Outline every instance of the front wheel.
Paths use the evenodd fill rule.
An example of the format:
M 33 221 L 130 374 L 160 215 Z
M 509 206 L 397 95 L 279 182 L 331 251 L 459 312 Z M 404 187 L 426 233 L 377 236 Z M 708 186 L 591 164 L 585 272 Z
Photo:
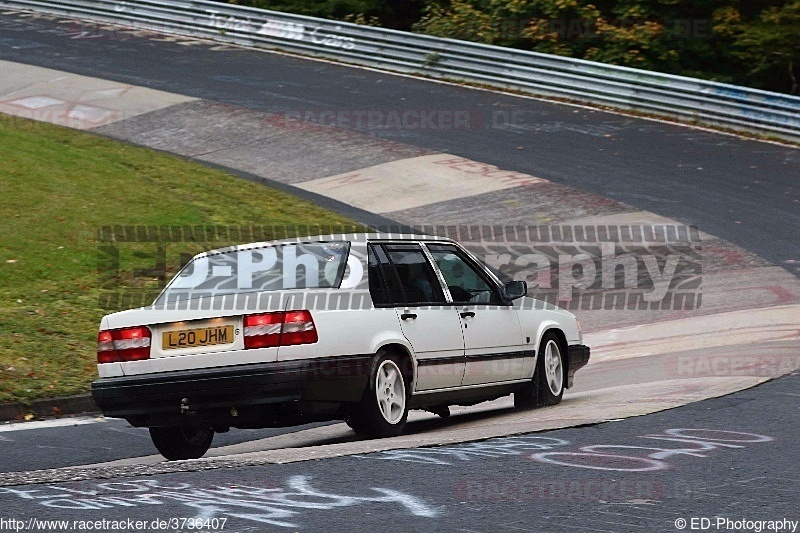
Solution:
M 379 352 L 373 367 L 370 377 L 369 386 L 355 411 L 347 421 L 348 425 L 359 435 L 373 437 L 387 437 L 400 435 L 404 428 L 408 414 L 408 408 L 409 386 L 401 370 L 402 362 L 397 355 Z
M 555 333 L 546 333 L 541 342 L 538 355 L 536 369 L 532 381 L 521 390 L 514 394 L 514 401 L 515 407 L 524 409 L 542 406 L 556 405 L 561 402 L 563 396 L 565 380 L 565 368 L 561 345 Z
M 177 427 L 151 427 L 149 430 L 153 443 L 159 452 L 168 460 L 175 460 L 196 459 L 201 457 L 209 450 L 214 434 L 213 428 L 191 427 L 175 426 Z

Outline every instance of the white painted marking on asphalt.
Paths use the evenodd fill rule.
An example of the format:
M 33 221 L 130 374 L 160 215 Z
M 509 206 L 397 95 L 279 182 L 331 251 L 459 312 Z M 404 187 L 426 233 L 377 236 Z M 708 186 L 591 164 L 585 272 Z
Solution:
M 32 96 L 8 102 L 8 104 L 27 108 L 28 109 L 37 109 L 64 104 L 64 101 L 46 96 Z
M 117 87 L 115 88 L 98 90 L 90 92 L 89 96 L 96 96 L 102 98 L 116 98 L 121 96 L 129 89 L 125 87 Z
M 109 508 L 142 508 L 168 502 L 195 510 L 194 519 L 208 519 L 218 516 L 247 520 L 261 525 L 261 530 L 266 525 L 297 529 L 302 526 L 298 523 L 304 512 L 339 511 L 354 507 L 382 509 L 394 504 L 395 511 L 419 517 L 435 518 L 441 515 L 440 509 L 432 506 L 419 497 L 390 488 L 376 487 L 361 490 L 365 495 L 348 495 L 337 492 L 327 492 L 312 485 L 312 475 L 294 475 L 282 484 L 267 479 L 255 486 L 238 484 L 234 485 L 196 486 L 190 483 L 164 484 L 164 479 L 146 479 L 99 483 L 90 488 L 82 486 L 80 490 L 51 485 L 46 488 L 8 487 L 0 488 L 0 494 L 12 495 L 26 502 L 52 509 L 77 509 L 93 517 L 100 517 L 107 513 Z
M 191 97 L 173 94 L 120 83 L 77 75 L 60 71 L 0 60 L 0 70 L 4 75 L 0 80 L 0 112 L 31 119 L 58 124 L 79 129 L 88 129 L 113 121 L 135 116 L 196 99 Z M 103 101 L 103 108 L 91 105 L 98 100 Z
M 708 452 L 722 448 L 733 449 L 745 448 L 747 444 L 770 442 L 775 439 L 770 436 L 745 432 L 696 428 L 674 428 L 666 430 L 660 434 L 641 435 L 642 438 L 695 445 L 690 447 L 676 448 L 659 448 L 648 446 L 606 444 L 583 446 L 577 451 L 568 452 L 556 451 L 549 451 L 537 453 L 530 456 L 533 460 L 550 464 L 605 471 L 632 472 L 641 472 L 663 470 L 669 468 L 668 458 L 675 456 L 688 456 L 704 458 L 708 457 Z M 620 454 L 612 451 L 617 449 L 628 450 L 642 450 L 650 452 L 645 456 Z
M 724 346 L 743 345 L 759 342 L 800 340 L 800 304 L 757 309 L 752 309 L 714 314 L 594 332 L 584 333 L 584 342 L 592 347 L 591 363 L 626 359 L 675 352 L 680 352 Z
M 15 422 L 0 426 L 0 432 L 10 432 L 26 430 L 45 429 L 49 428 L 74 426 L 91 424 L 104 422 L 109 419 L 101 417 L 77 417 L 75 418 L 67 418 L 26 422 Z
M 94 123 L 98 123 L 106 121 L 113 116 L 113 112 L 104 109 L 91 106 L 81 105 L 76 105 L 68 114 L 68 118 Z
M 389 162 L 343 174 L 313 180 L 298 184 L 300 188 L 326 196 L 375 213 L 387 213 L 516 187 L 533 185 L 546 182 L 546 180 L 518 172 L 500 169 L 492 165 L 447 154 L 434 154 Z

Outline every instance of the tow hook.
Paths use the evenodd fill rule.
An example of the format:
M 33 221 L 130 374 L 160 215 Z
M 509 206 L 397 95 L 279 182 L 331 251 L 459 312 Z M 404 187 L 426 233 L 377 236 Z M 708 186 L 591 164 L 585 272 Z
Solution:
M 182 398 L 180 404 L 180 410 L 181 414 L 185 414 L 189 412 L 190 407 L 189 406 L 189 399 L 187 398 Z

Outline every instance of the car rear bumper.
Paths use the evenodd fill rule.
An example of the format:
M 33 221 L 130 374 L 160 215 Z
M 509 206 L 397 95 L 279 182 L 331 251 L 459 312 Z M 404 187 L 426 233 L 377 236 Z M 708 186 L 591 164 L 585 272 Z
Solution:
M 202 423 L 241 426 L 251 426 L 257 423 L 257 419 L 272 415 L 289 405 L 295 409 L 283 410 L 294 414 L 302 413 L 301 404 L 313 402 L 339 403 L 344 402 L 356 402 L 361 399 L 369 378 L 370 354 L 256 364 L 108 378 L 102 378 L 92 383 L 92 396 L 104 415 L 128 419 L 133 425 L 142 426 Z
M 583 345 L 569 345 L 568 350 L 569 362 L 567 387 L 572 387 L 574 379 L 574 376 L 577 371 L 588 363 L 590 356 L 590 347 Z

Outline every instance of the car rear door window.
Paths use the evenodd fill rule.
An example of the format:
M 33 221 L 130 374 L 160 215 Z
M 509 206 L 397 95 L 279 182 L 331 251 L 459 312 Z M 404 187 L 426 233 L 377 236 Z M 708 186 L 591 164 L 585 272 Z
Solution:
M 444 294 L 432 267 L 420 245 L 416 244 L 383 244 L 370 246 L 370 262 L 369 266 L 370 290 L 376 305 L 412 305 L 445 303 Z
M 391 306 L 404 303 L 405 297 L 394 269 L 384 251 L 380 246 L 376 246 L 370 245 L 368 249 L 368 275 L 369 289 L 374 305 L 378 307 Z

